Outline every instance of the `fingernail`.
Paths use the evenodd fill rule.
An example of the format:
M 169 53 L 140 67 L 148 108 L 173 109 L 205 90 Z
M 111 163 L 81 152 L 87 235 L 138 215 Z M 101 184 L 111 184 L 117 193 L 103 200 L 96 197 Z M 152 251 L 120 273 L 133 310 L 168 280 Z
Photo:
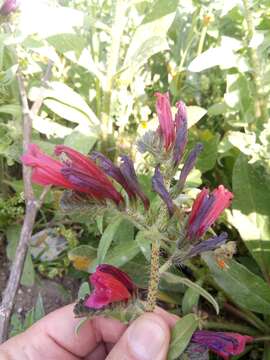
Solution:
M 166 337 L 166 333 L 163 327 L 157 322 L 149 317 L 145 316 L 135 321 L 130 327 L 128 331 L 128 344 L 129 350 L 131 354 L 135 359 L 142 360 L 151 360 L 156 359 L 165 343 Z

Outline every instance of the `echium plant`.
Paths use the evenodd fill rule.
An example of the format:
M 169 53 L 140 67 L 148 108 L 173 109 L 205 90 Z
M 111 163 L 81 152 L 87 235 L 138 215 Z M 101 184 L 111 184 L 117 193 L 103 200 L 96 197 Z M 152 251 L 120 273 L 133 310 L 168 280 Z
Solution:
M 188 140 L 186 105 L 180 101 L 176 104 L 177 111 L 173 117 L 168 93 L 157 93 L 156 107 L 159 123 L 155 132 L 148 132 L 138 142 L 139 152 L 148 153 L 152 156 L 154 167 L 152 182 L 152 190 L 160 197 L 150 201 L 143 191 L 137 177 L 133 162 L 129 156 L 121 155 L 119 167 L 101 153 L 93 152 L 90 156 L 86 156 L 64 145 L 56 145 L 54 154 L 60 157 L 60 161 L 43 153 L 34 143 L 22 157 L 23 164 L 32 167 L 32 181 L 38 184 L 55 186 L 66 189 L 62 197 L 61 204 L 64 210 L 92 208 L 100 212 L 110 211 L 130 220 L 151 242 L 151 258 L 147 302 L 142 301 L 139 289 L 128 275 L 119 269 L 109 264 L 99 264 L 89 280 L 94 291 L 79 301 L 74 310 L 76 316 L 91 316 L 101 314 L 107 316 L 115 316 L 126 322 L 131 321 L 145 311 L 153 311 L 156 305 L 158 287 L 160 276 L 172 266 L 181 264 L 189 259 L 207 251 L 214 251 L 225 244 L 228 235 L 224 232 L 214 236 L 207 236 L 208 231 L 218 217 L 231 203 L 233 194 L 221 185 L 212 191 L 204 187 L 199 193 L 190 209 L 183 202 L 179 205 L 178 199 L 185 190 L 186 180 L 204 147 L 199 143 L 186 155 L 186 147 Z M 202 331 L 193 334 L 191 345 L 197 344 L 196 350 L 209 349 L 221 355 L 224 359 L 242 352 L 246 343 L 252 338 L 232 333 L 207 333 Z M 167 259 L 160 259 L 160 249 L 166 249 Z M 175 177 L 181 167 L 180 176 Z

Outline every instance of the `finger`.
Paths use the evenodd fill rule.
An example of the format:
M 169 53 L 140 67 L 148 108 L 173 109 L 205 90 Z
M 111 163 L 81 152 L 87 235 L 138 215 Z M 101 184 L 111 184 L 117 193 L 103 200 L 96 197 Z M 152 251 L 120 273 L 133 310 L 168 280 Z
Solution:
M 105 345 L 104 343 L 100 343 L 90 354 L 85 357 L 84 356 L 84 360 L 104 360 L 106 357 L 108 352 L 106 350 Z
M 106 359 L 107 360 L 166 360 L 170 339 L 170 331 L 169 326 L 163 318 L 153 313 L 146 313 L 133 322 L 126 331 L 119 341 L 114 347 Z
M 117 320 L 106 318 L 99 318 L 87 321 L 83 325 L 79 331 L 78 336 L 75 331 L 79 321 L 79 319 L 74 318 L 73 309 L 73 305 L 71 304 L 51 313 L 38 322 L 27 331 L 25 335 L 32 341 L 33 338 L 37 332 L 41 332 L 51 339 L 61 347 L 76 356 L 83 357 L 93 351 L 101 341 L 108 342 L 117 342 L 127 327 Z
M 174 326 L 179 319 L 180 319 L 177 315 L 173 314 L 170 313 L 163 309 L 159 307 L 156 307 L 154 311 L 154 313 L 162 317 L 164 321 L 168 324 L 170 328 L 174 327 Z

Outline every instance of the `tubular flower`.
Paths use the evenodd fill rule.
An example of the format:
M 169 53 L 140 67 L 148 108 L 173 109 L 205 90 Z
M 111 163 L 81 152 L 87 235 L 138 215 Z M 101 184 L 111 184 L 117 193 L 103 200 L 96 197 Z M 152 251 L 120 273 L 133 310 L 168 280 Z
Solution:
M 218 187 L 209 195 L 209 190 L 205 188 L 201 191 L 195 200 L 188 220 L 187 229 L 188 238 L 192 239 L 201 237 L 227 207 L 229 207 L 233 198 L 233 194 L 229 191 L 222 185 Z
M 128 185 L 128 189 L 141 199 L 144 205 L 145 209 L 148 209 L 150 205 L 149 199 L 147 197 L 141 189 L 136 174 L 132 160 L 127 156 L 122 154 L 121 158 L 122 162 L 120 166 L 120 170 L 125 180 Z
M 175 168 L 178 165 L 182 158 L 187 142 L 188 138 L 187 131 L 187 116 L 185 104 L 181 101 L 180 100 L 177 104 L 177 108 L 178 108 L 175 118 L 176 135 L 173 152 L 173 160 Z
M 152 187 L 155 192 L 159 195 L 166 204 L 169 212 L 170 216 L 172 216 L 174 212 L 174 205 L 169 193 L 166 188 L 164 184 L 164 180 L 160 171 L 159 167 L 158 166 L 155 168 L 155 172 L 154 175 L 152 179 Z
M 65 188 L 84 193 L 100 201 L 107 199 L 113 200 L 117 204 L 123 201 L 122 197 L 116 190 L 107 177 L 97 165 L 85 156 L 66 146 L 57 146 L 55 151 L 58 155 L 63 152 L 70 158 L 63 163 L 50 157 L 42 152 L 36 144 L 30 144 L 28 150 L 21 158 L 23 164 L 32 167 L 32 182 L 42 185 L 51 185 Z
M 172 145 L 174 143 L 175 137 L 175 126 L 172 115 L 170 104 L 169 93 L 162 94 L 160 93 L 156 93 L 155 95 L 157 99 L 156 104 L 156 109 L 159 120 L 159 132 L 163 140 L 165 150 L 167 151 Z
M 0 9 L 0 14 L 4 16 L 9 15 L 11 12 L 15 11 L 19 4 L 19 1 L 17 0 L 5 0 L 1 8 Z
M 179 180 L 177 185 L 179 189 L 182 189 L 184 186 L 187 178 L 189 174 L 193 168 L 199 155 L 203 149 L 203 145 L 200 143 L 199 142 L 189 154 L 185 162 L 180 174 Z
M 115 267 L 111 265 L 103 264 L 98 266 L 94 274 L 91 275 L 89 279 L 91 284 L 94 288 L 94 290 L 86 299 L 84 305 L 90 308 L 99 309 L 104 307 L 112 303 L 117 302 L 129 300 L 137 288 L 135 285 L 126 273 Z
M 232 356 L 241 354 L 245 350 L 246 343 L 250 343 L 253 341 L 253 337 L 241 335 L 240 334 L 231 332 L 216 332 L 212 331 L 198 330 L 193 335 L 191 341 L 198 344 L 205 346 L 210 350 L 215 353 L 222 357 L 223 359 L 228 360 Z

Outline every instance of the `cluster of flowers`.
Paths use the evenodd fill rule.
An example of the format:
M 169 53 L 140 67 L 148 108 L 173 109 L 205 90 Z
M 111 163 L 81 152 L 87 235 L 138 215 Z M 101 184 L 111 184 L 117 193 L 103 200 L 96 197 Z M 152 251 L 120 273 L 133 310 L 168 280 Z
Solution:
M 130 203 L 141 200 L 146 212 L 149 208 L 150 204 L 149 200 L 142 190 L 137 177 L 132 160 L 126 155 L 121 156 L 121 163 L 119 167 L 101 153 L 93 152 L 90 156 L 86 156 L 64 145 L 55 146 L 55 155 L 61 156 L 61 161 L 44 154 L 37 145 L 31 144 L 28 150 L 21 158 L 24 165 L 32 167 L 32 182 L 42 185 L 50 185 L 68 189 L 98 203 L 112 202 L 120 209 L 124 208 L 127 204 L 122 194 L 116 188 L 114 182 L 118 182 L 125 191 Z M 224 210 L 230 205 L 233 195 L 221 185 L 210 193 L 207 188 L 202 189 L 194 202 L 188 218 L 185 230 L 185 238 L 189 240 L 192 245 L 185 257 L 189 258 L 195 256 L 205 251 L 213 250 L 225 243 L 228 234 L 224 233 L 201 242 L 201 238 Z M 187 118 L 185 105 L 181 101 L 176 104 L 177 108 L 175 119 L 173 118 L 168 94 L 162 94 L 158 93 L 156 107 L 159 120 L 159 126 L 155 134 L 162 147 L 162 151 L 172 159 L 172 166 L 176 169 L 183 157 L 188 139 L 187 134 Z M 137 288 L 127 274 L 112 266 L 103 264 L 97 267 L 96 272 L 90 277 L 90 281 L 94 288 L 93 292 L 85 301 L 85 306 L 94 309 L 101 309 L 112 303 L 126 301 L 137 294 Z M 207 347 L 219 354 L 225 359 L 230 355 L 240 354 L 246 343 L 252 339 L 238 334 L 197 331 L 193 336 L 192 341 Z M 169 215 L 173 216 L 175 209 L 172 197 L 164 184 L 164 180 L 158 164 L 152 179 L 152 188 L 160 196 L 167 206 Z M 184 185 L 188 175 L 194 166 L 197 158 L 202 150 L 202 145 L 198 144 L 187 156 L 181 171 L 177 186 L 180 193 Z

